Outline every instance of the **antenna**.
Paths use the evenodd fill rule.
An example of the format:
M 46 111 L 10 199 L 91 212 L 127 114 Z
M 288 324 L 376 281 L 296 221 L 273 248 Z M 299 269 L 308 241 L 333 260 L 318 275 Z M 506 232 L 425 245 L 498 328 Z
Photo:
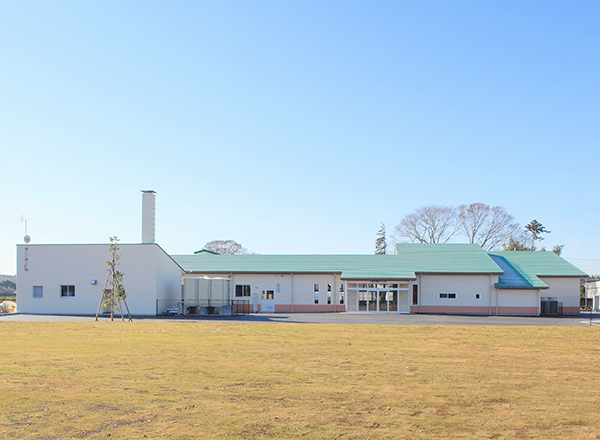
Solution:
M 27 221 L 34 216 L 27 216 L 27 217 L 22 215 L 21 217 L 21 221 L 25 223 L 25 232 L 24 241 L 27 245 L 31 240 L 31 238 L 27 233 Z

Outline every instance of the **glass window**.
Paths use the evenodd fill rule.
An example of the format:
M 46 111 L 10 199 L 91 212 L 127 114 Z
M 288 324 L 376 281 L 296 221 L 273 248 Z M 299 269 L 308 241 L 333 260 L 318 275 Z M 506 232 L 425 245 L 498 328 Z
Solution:
M 377 292 L 375 291 L 369 291 L 368 294 L 368 310 L 371 311 L 377 311 Z
M 378 294 L 379 307 L 379 311 L 387 311 L 387 292 L 385 291 L 379 291 Z
M 388 310 L 391 311 L 398 311 L 398 293 L 395 291 L 390 291 L 388 294 Z
M 340 284 L 339 291 L 339 303 L 340 305 L 344 305 L 344 285 L 342 284 Z
M 367 291 L 365 290 L 360 290 L 358 291 L 359 311 L 366 311 L 367 309 Z
M 412 304 L 414 305 L 418 305 L 418 285 L 413 285 L 413 295 Z
M 319 304 L 319 284 L 314 284 L 314 304 Z
M 236 285 L 235 288 L 235 296 L 238 297 L 250 297 L 251 295 L 251 286 L 249 285 Z
M 444 299 L 455 299 L 456 297 L 456 293 L 439 293 L 439 298 Z
M 75 295 L 75 286 L 71 285 L 61 285 L 61 297 L 74 297 Z
M 274 291 L 272 290 L 263 290 L 262 293 L 262 299 L 265 300 L 273 300 L 274 298 Z
M 33 286 L 33 298 L 43 298 L 43 286 Z

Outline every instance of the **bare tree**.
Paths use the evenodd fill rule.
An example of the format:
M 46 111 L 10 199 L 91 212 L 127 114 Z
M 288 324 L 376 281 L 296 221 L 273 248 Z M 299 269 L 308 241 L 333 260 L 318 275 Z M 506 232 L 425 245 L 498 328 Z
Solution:
M 470 205 L 462 205 L 457 208 L 458 212 L 458 220 L 461 230 L 466 236 L 469 242 L 478 244 L 486 251 L 498 249 L 504 244 L 510 242 L 511 237 L 515 237 L 521 228 L 519 224 L 514 222 L 514 217 L 508 214 L 504 208 L 500 206 L 490 207 L 489 205 L 481 203 L 474 203 Z
M 455 235 L 459 228 L 457 220 L 456 209 L 453 207 L 434 205 L 418 208 L 414 213 L 406 215 L 394 229 L 394 238 L 398 241 L 403 241 L 408 240 L 412 242 L 425 243 L 445 243 L 449 241 L 451 237 Z
M 222 254 L 248 254 L 247 250 L 240 244 L 232 240 L 214 240 L 205 244 L 204 247 L 205 249 Z

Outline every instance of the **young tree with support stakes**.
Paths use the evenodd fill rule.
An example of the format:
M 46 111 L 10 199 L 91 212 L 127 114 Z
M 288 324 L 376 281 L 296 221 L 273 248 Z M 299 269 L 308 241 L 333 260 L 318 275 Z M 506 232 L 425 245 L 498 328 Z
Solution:
M 122 308 L 122 303 L 124 304 L 130 321 L 133 321 L 126 301 L 127 295 L 122 285 L 123 273 L 117 270 L 120 258 L 118 242 L 118 237 L 114 236 L 110 238 L 110 247 L 109 245 L 110 258 L 107 262 L 107 275 L 104 286 L 102 291 L 102 295 L 95 319 L 98 321 L 98 317 L 101 309 L 110 311 L 111 321 L 114 321 L 114 315 L 115 309 L 119 311 L 123 322 L 125 320 Z

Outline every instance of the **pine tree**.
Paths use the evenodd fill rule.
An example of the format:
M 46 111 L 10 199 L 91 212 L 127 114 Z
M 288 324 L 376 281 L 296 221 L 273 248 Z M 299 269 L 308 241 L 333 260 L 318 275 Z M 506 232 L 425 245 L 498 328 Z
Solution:
M 552 251 L 553 252 L 557 255 L 560 256 L 565 245 L 564 244 L 562 245 L 555 245 Z
M 531 235 L 531 251 L 535 251 L 535 241 L 540 240 L 540 241 L 544 239 L 540 234 L 545 233 L 550 233 L 551 231 L 546 230 L 544 226 L 536 220 L 532 220 L 529 224 L 524 227 Z
M 378 255 L 385 255 L 387 251 L 386 233 L 385 226 L 382 222 L 381 225 L 380 229 L 376 235 L 375 246 L 375 254 Z

